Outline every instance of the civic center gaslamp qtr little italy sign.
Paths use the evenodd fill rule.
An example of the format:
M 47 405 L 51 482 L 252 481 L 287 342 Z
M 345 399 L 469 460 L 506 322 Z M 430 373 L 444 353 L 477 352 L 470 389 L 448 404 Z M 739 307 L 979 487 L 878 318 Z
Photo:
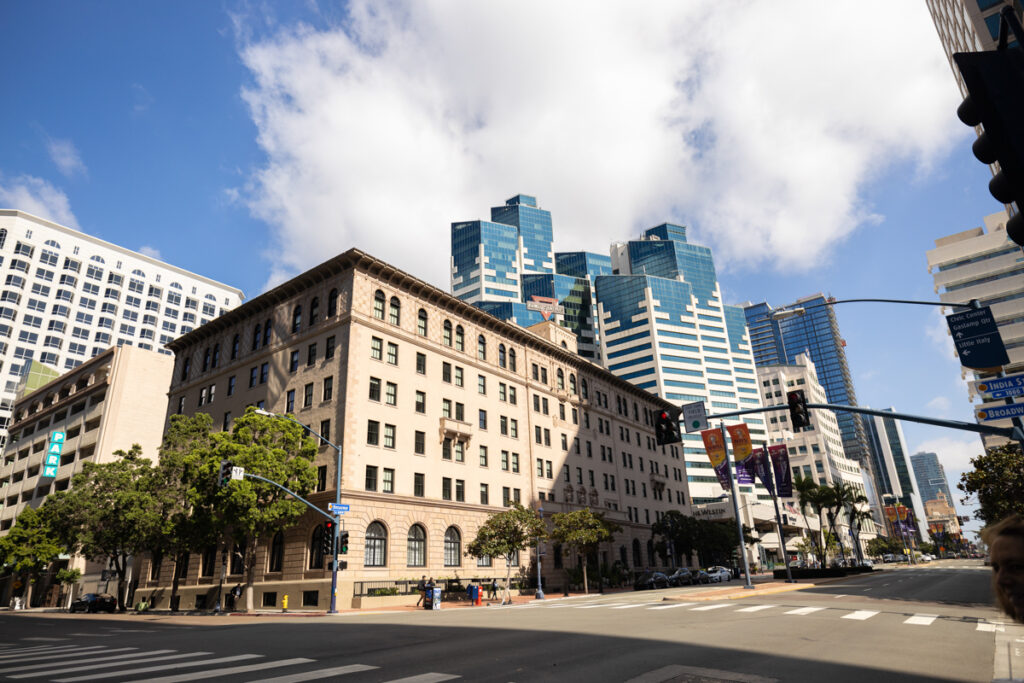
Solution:
M 53 431 L 50 436 L 41 477 L 46 478 L 55 478 L 59 467 L 62 449 L 65 439 L 65 432 L 59 431 Z

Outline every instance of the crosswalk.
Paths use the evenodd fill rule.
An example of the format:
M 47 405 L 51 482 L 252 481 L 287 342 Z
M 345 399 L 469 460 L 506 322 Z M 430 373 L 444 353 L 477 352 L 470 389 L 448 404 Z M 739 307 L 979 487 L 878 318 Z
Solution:
M 379 670 L 379 666 L 357 663 L 319 668 L 315 659 L 298 657 L 275 659 L 255 652 L 220 656 L 208 651 L 179 651 L 171 649 L 149 649 L 95 645 L 52 644 L 46 645 L 0 643 L 0 681 L 53 681 L 57 683 L 73 683 L 111 679 L 128 680 L 138 683 L 181 683 L 238 676 L 254 683 L 297 683 L 314 680 L 332 680 L 337 677 Z M 438 672 L 423 672 L 416 675 L 390 679 L 387 683 L 439 683 L 460 678 L 457 674 Z M 282 675 L 275 675 L 283 669 L 294 669 Z
M 573 604 L 568 602 L 554 603 L 532 603 L 516 606 L 512 609 L 532 610 L 551 609 L 609 609 L 613 610 L 630 609 L 639 609 L 651 611 L 676 610 L 701 613 L 708 612 L 730 612 L 744 615 L 805 617 L 811 615 L 834 617 L 852 621 L 867 621 L 875 618 L 888 619 L 896 616 L 904 626 L 931 626 L 944 618 L 937 614 L 923 613 L 906 614 L 863 609 L 855 610 L 824 606 L 809 606 L 797 607 L 775 604 L 744 605 L 733 601 L 709 602 L 645 602 L 625 603 L 620 601 Z M 1000 622 L 991 622 L 981 618 L 971 620 L 957 616 L 944 619 L 949 622 L 973 625 L 977 631 L 1000 631 Z

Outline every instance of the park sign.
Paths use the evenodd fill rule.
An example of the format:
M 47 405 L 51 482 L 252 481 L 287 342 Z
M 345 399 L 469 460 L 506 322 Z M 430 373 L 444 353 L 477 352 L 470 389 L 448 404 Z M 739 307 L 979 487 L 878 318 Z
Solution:
M 973 309 L 945 316 L 961 363 L 965 367 L 978 370 L 998 369 L 1010 362 L 990 308 L 986 306 L 977 309 Z
M 50 435 L 48 446 L 43 465 L 42 478 L 55 478 L 59 467 L 62 450 L 66 435 L 64 431 L 53 431 Z

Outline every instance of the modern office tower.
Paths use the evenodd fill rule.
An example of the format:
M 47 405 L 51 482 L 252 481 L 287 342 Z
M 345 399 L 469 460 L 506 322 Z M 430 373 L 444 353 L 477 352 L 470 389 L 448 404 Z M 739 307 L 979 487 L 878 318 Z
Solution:
M 547 516 L 587 506 L 603 512 L 624 528 L 599 550 L 600 562 L 636 568 L 669 564 L 655 553 L 649 526 L 668 510 L 688 510 L 679 445 L 656 446 L 652 415 L 669 404 L 577 355 L 573 333 L 548 321 L 527 329 L 501 320 L 354 248 L 267 292 L 171 343 L 177 361 L 169 393 L 171 413 L 209 412 L 216 426 L 226 429 L 249 405 L 292 416 L 343 448 L 341 501 L 351 506 L 343 519 L 350 536 L 348 567 L 340 578 L 338 606 L 383 604 L 395 599 L 369 595 L 369 587 L 404 586 L 410 577 L 505 577 L 504 559 L 465 557 L 464 550 L 486 518 L 513 502 L 543 507 Z M 255 604 L 274 608 L 288 594 L 292 607 L 326 607 L 330 598 L 330 571 L 321 551 L 322 517 L 310 511 L 293 527 L 261 542 L 256 563 Z M 219 578 L 206 552 L 194 555 L 181 588 L 182 605 L 212 604 Z M 317 454 L 318 485 L 308 498 L 317 507 L 335 501 L 336 451 L 324 443 Z M 156 578 L 143 566 L 139 597 L 170 584 L 175 570 L 165 561 Z M 543 570 L 555 591 L 565 578 L 561 562 L 577 563 L 549 547 Z M 513 561 L 515 572 L 534 570 L 526 555 Z M 223 351 L 216 367 L 203 362 L 218 345 Z M 229 587 L 240 580 L 241 565 L 229 568 Z
M 1024 302 L 1024 263 L 1021 259 L 1021 248 L 1009 239 L 1005 231 L 1006 214 L 1001 212 L 984 217 L 985 227 L 978 227 L 935 240 L 936 248 L 927 252 L 928 268 L 933 277 L 935 290 L 941 301 L 951 303 L 967 303 L 975 298 L 983 305 L 990 306 L 1009 358 L 1009 364 L 1002 369 L 1007 374 L 1024 371 Z M 1008 442 L 1005 438 L 985 435 L 982 439 L 986 449 Z M 961 368 L 961 377 L 981 378 L 992 377 L 992 373 L 983 373 Z M 982 403 L 978 408 L 1004 404 L 1003 399 Z M 1012 427 L 1009 419 L 990 423 L 999 426 Z M 977 396 L 970 387 L 968 391 L 969 401 Z
M 811 426 L 795 432 L 790 422 L 788 411 L 776 411 L 765 414 L 768 444 L 787 444 L 794 480 L 799 477 L 812 479 L 820 485 L 832 486 L 838 483 L 848 484 L 870 500 L 874 494 L 868 473 L 863 470 L 858 462 L 845 456 L 841 432 L 834 411 L 808 410 Z M 786 391 L 803 390 L 809 403 L 826 403 L 826 392 L 818 380 L 814 364 L 806 353 L 799 353 L 792 364 L 760 365 L 756 368 L 764 405 L 786 404 Z M 859 537 L 862 550 L 866 550 L 866 543 L 878 534 L 871 520 L 862 525 Z M 838 535 L 848 549 L 852 548 L 852 538 L 849 532 L 849 520 L 844 517 L 837 524 Z M 807 522 L 812 530 L 823 524 L 828 528 L 828 520 L 819 520 L 809 513 Z M 792 526 L 806 528 L 802 517 L 790 520 Z M 798 538 L 794 538 L 786 545 L 792 550 Z M 799 507 L 795 497 L 787 502 Z M 772 534 L 774 548 L 778 547 L 777 538 Z
M 943 494 L 944 498 L 952 504 L 953 498 L 943 466 L 939 461 L 936 453 L 922 452 L 911 456 L 911 463 L 922 501 L 926 504 L 930 501 L 939 499 L 939 493 Z
M 556 272 L 561 275 L 586 279 L 590 289 L 591 309 L 584 334 L 578 336 L 580 354 L 603 365 L 603 360 L 600 356 L 600 330 L 596 291 L 594 284 L 598 276 L 612 274 L 611 258 L 607 255 L 585 252 L 555 252 Z
M 825 389 L 828 403 L 856 406 L 857 401 L 845 351 L 846 342 L 841 338 L 835 312 L 829 303 L 832 299 L 821 294 L 802 298 L 781 308 L 798 310 L 803 313 L 786 316 L 772 315 L 776 312 L 768 303 L 744 304 L 745 317 L 753 339 L 756 333 L 757 344 L 754 348 L 755 362 L 759 365 L 794 362 L 797 355 L 807 352 L 814 364 L 820 382 Z M 845 412 L 836 414 L 843 437 L 843 445 L 847 458 L 858 461 L 867 469 L 867 443 L 862 424 L 855 414 Z
M 20 211 L 0 209 L 0 264 L 4 269 L 4 286 L 0 293 L 0 370 L 5 378 L 0 385 L 0 448 L 5 440 L 16 389 L 25 364 L 32 359 L 65 372 L 113 346 L 132 345 L 166 354 L 166 343 L 238 305 L 242 297 L 241 291 L 119 246 Z
M 0 463 L 0 495 L 4 496 L 0 516 L 0 535 L 7 534 L 17 517 L 26 506 L 39 507 L 50 493 L 69 489 L 73 475 L 81 471 L 84 462 L 105 463 L 114 460 L 116 450 L 129 451 L 135 443 L 141 446 L 144 457 L 157 461 L 166 417 L 166 397 L 174 364 L 172 356 L 127 345 L 112 347 L 64 374 L 19 395 L 14 405 L 9 439 Z M 68 568 L 79 568 L 84 574 L 77 588 L 81 592 L 109 592 L 100 575 L 106 564 L 76 556 L 60 561 Z M 43 462 L 53 432 L 65 434 L 56 476 L 44 477 Z M 56 591 L 50 596 L 45 585 L 34 588 L 33 605 L 56 606 Z M 0 577 L 0 602 L 8 605 L 14 576 Z
M 574 277 L 556 274 L 524 274 L 522 279 L 523 301 L 528 309 L 531 304 L 548 301 L 559 310 L 554 315 L 554 320 L 567 329 L 571 330 L 575 336 L 579 355 L 592 361 L 596 358 L 595 317 L 592 313 L 595 307 L 590 280 L 584 277 Z
M 874 466 L 875 480 L 883 505 L 901 504 L 913 511 L 915 523 L 921 539 L 927 539 L 926 511 L 915 481 L 900 422 L 894 418 L 864 415 L 860 417 L 867 435 L 870 451 Z M 890 407 L 886 412 L 895 412 Z
M 687 243 L 685 227 L 665 223 L 645 232 L 641 239 L 612 245 L 612 266 L 616 275 L 597 276 L 595 284 L 600 312 L 601 352 L 607 368 L 620 377 L 677 405 L 703 400 L 710 414 L 759 406 L 756 376 L 742 308 L 722 304 L 710 248 Z M 685 471 L 693 503 L 703 504 L 718 500 L 723 492 L 712 471 L 699 434 L 684 434 Z M 760 443 L 765 437 L 763 417 L 759 415 L 742 418 L 749 426 L 753 440 Z M 755 493 L 753 487 L 742 486 L 742 493 Z M 755 495 L 768 496 L 761 488 Z

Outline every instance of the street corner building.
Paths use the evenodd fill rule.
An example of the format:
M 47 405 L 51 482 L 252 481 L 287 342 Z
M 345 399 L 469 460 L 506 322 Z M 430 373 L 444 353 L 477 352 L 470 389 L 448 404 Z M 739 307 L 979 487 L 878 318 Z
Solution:
M 670 404 L 578 355 L 577 335 L 551 321 L 524 328 L 501 319 L 354 248 L 298 276 L 170 343 L 176 362 L 169 393 L 168 414 L 210 413 L 215 426 L 226 430 L 250 406 L 292 416 L 344 450 L 341 501 L 351 507 L 341 518 L 350 541 L 338 587 L 338 608 L 415 603 L 416 583 L 423 574 L 450 583 L 505 578 L 505 559 L 466 557 L 465 548 L 489 516 L 516 502 L 544 510 L 545 515 L 589 507 L 621 525 L 624 529 L 599 550 L 599 563 L 634 569 L 668 565 L 654 550 L 649 523 L 626 510 L 638 504 L 644 507 L 643 519 L 652 521 L 671 509 L 690 512 L 685 482 L 668 474 L 683 465 L 681 445 L 657 446 L 653 415 Z M 325 609 L 330 603 L 331 569 L 322 549 L 323 517 L 310 510 L 298 523 L 258 542 L 254 605 L 280 609 L 287 595 L 290 608 Z M 216 602 L 222 561 L 213 547 L 175 566 L 145 561 L 137 594 L 164 599 L 177 570 L 181 609 L 210 607 Z M 336 451 L 322 441 L 317 457 L 317 485 L 308 500 L 324 509 L 335 500 Z M 547 551 L 542 558 L 545 584 L 557 588 L 567 580 L 565 569 L 578 562 Z M 652 496 L 639 498 L 627 491 L 622 468 L 636 460 Z M 240 546 L 228 554 L 225 593 L 243 580 Z M 524 582 L 534 579 L 532 558 L 513 558 L 512 576 Z

